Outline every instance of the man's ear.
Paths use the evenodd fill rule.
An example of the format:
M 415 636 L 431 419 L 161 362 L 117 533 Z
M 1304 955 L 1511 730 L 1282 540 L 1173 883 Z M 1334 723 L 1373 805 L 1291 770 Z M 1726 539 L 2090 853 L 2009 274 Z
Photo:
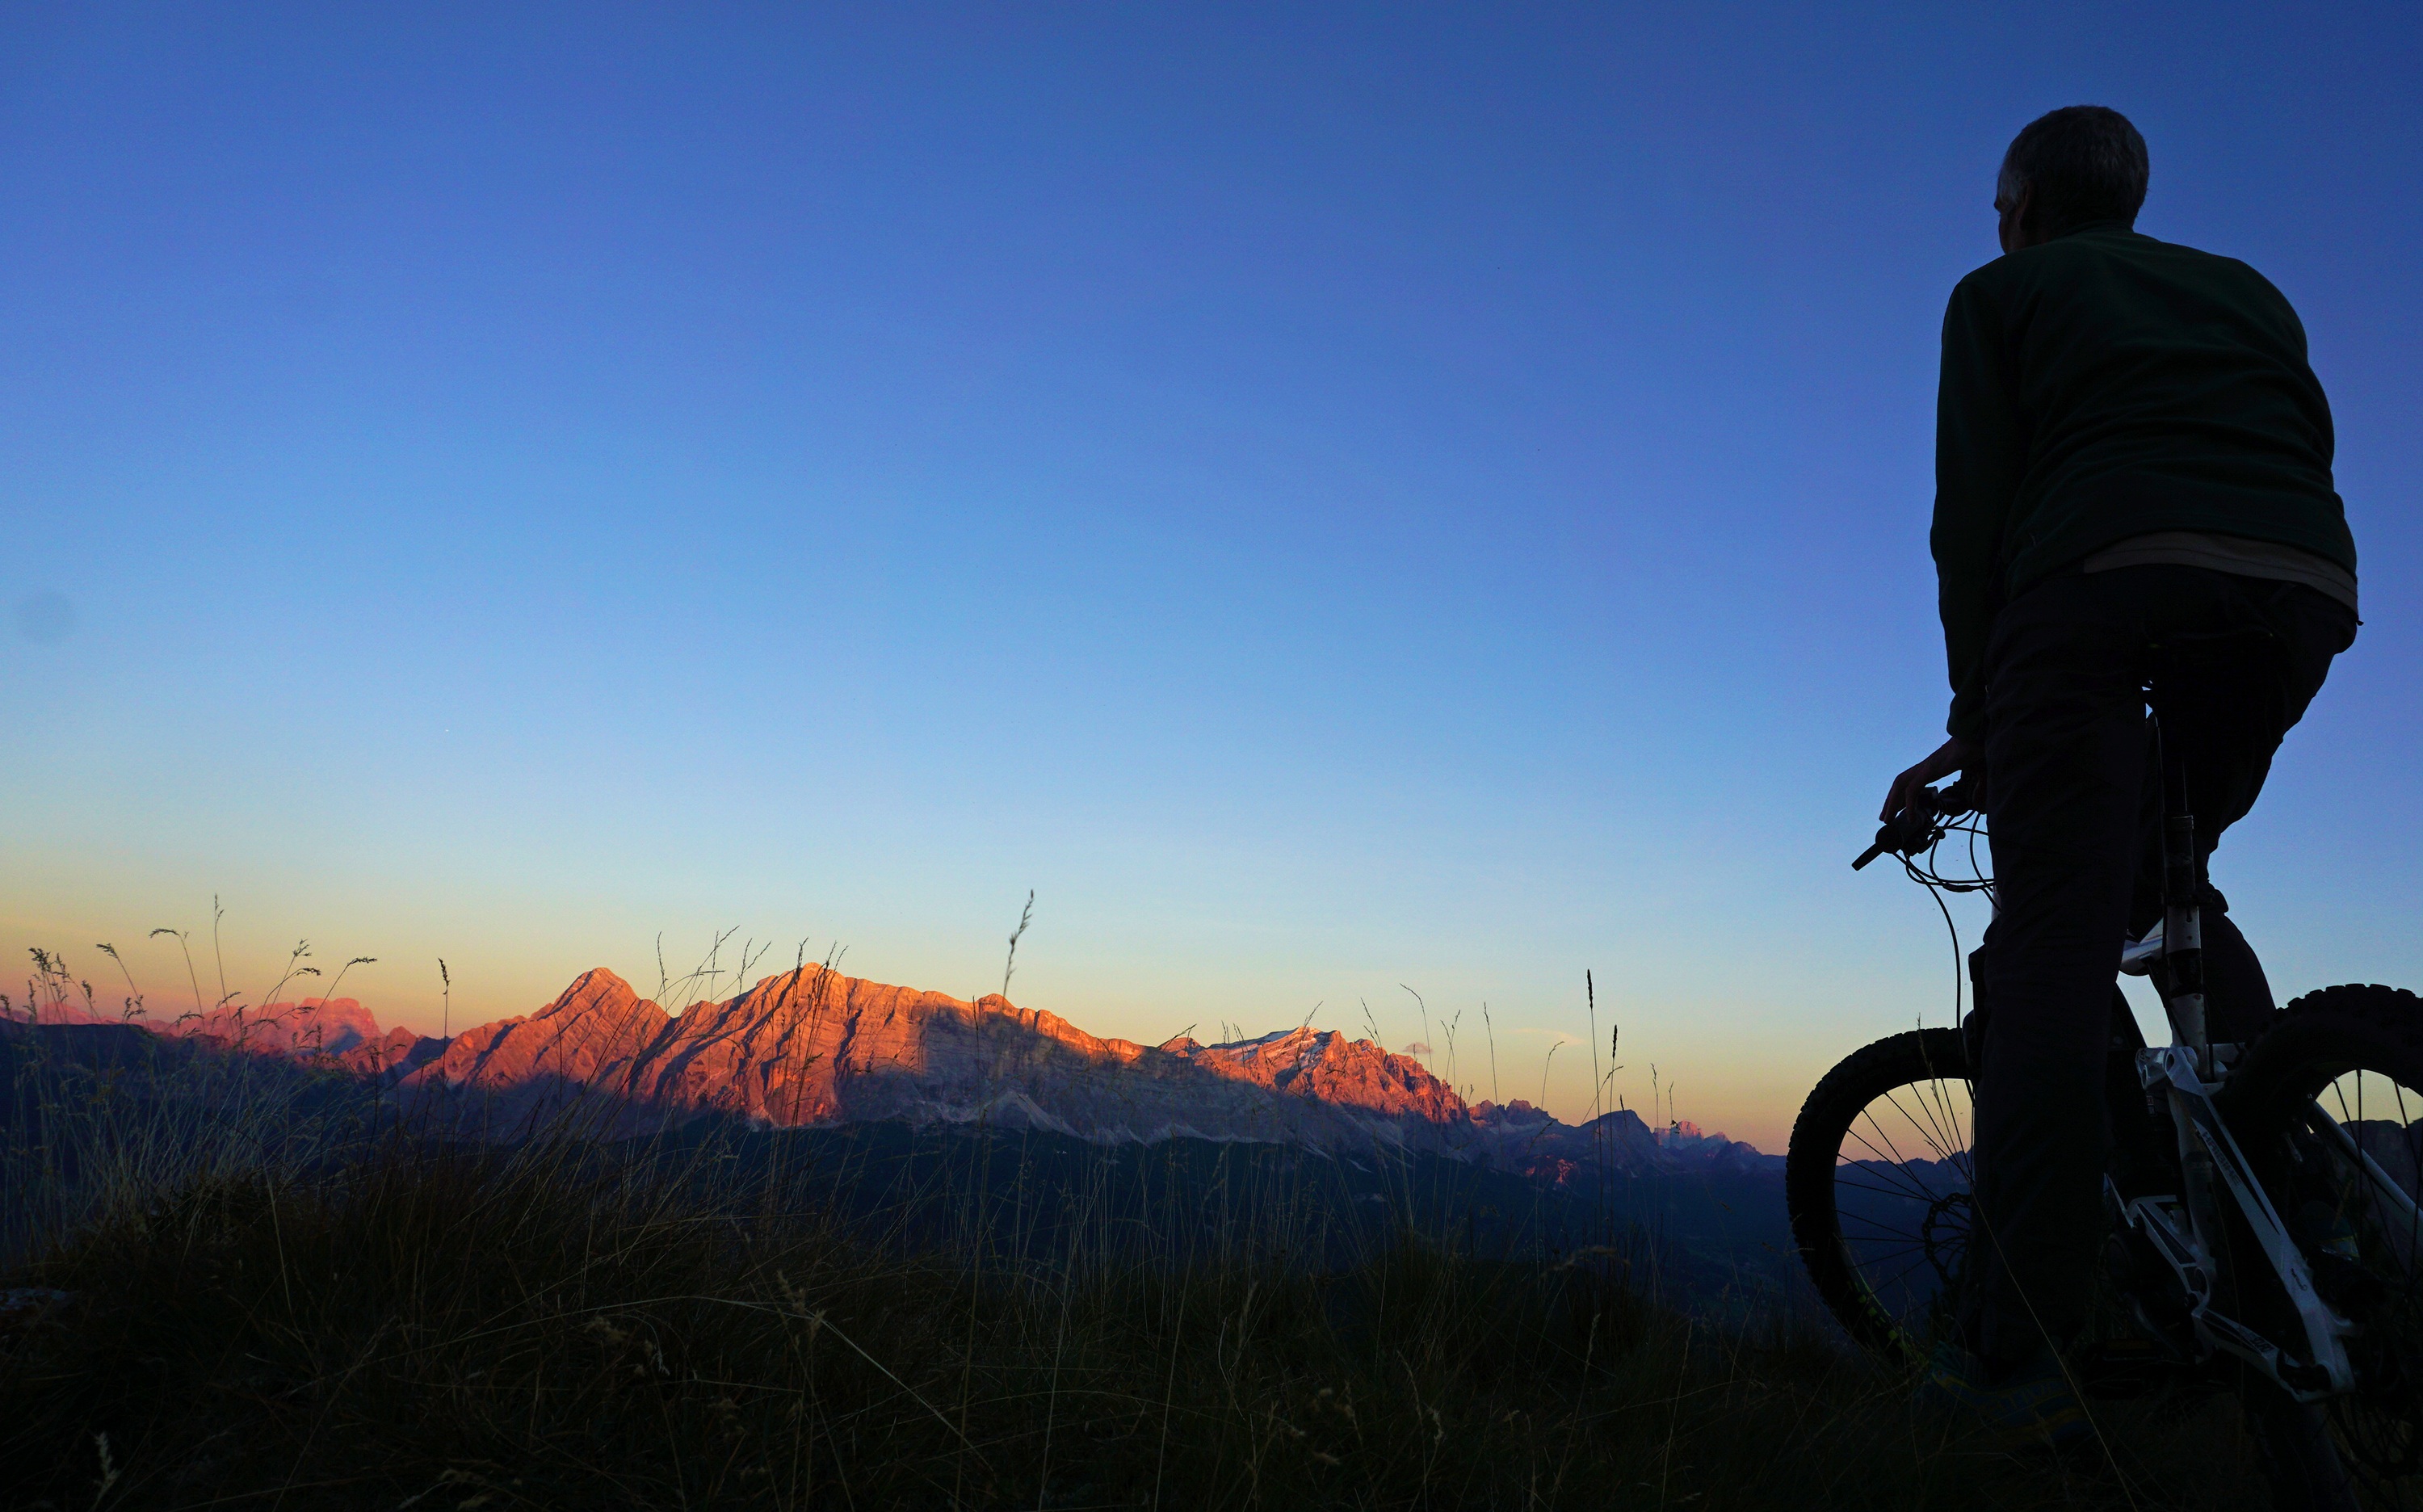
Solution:
M 2034 245 L 2038 240 L 2030 220 L 2033 210 L 2033 184 L 2023 185 L 2008 201 L 1997 201 L 2006 206 L 2001 215 L 1998 234 L 2003 251 L 2008 254 Z

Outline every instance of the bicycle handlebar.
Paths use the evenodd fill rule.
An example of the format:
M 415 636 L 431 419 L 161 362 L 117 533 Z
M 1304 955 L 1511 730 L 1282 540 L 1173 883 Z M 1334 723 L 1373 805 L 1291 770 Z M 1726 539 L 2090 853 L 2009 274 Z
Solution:
M 1860 870 L 1888 851 L 1908 858 L 1930 848 L 1944 834 L 1942 821 L 1978 809 L 1978 781 L 1973 774 L 1965 774 L 1947 788 L 1923 789 L 1925 796 L 1879 827 L 1873 844 L 1852 863 L 1852 869 Z

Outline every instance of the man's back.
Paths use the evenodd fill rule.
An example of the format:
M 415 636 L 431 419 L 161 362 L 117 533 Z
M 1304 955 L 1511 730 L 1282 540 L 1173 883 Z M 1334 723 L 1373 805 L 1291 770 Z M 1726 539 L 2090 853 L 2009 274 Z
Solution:
M 1972 712 L 1986 629 L 1997 604 L 2052 572 L 2118 542 L 2178 531 L 2292 546 L 2353 572 L 2356 553 L 2331 475 L 2333 439 L 2328 403 L 2307 362 L 2304 328 L 2281 294 L 2246 263 L 2146 237 L 2118 223 L 2100 223 L 2010 253 L 1972 272 L 1956 288 L 1945 315 L 1938 441 L 1938 490 L 1933 537 L 1957 694 L 1956 726 Z

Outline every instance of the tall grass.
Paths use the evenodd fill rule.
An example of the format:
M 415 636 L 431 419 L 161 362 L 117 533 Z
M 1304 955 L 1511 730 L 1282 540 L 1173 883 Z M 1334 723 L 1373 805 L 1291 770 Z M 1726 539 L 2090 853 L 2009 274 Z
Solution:
M 0 1264 L 20 1261 L 43 1243 L 151 1204 L 164 1192 L 257 1174 L 284 1180 L 359 1146 L 381 1121 L 379 1097 L 355 1075 L 261 1050 L 252 1041 L 271 1037 L 275 1023 L 238 1011 L 225 1021 L 233 1037 L 202 1042 L 158 1032 L 130 979 L 126 995 L 112 1010 L 53 952 L 38 951 L 23 1002 L 0 994 Z
M 2111 1455 L 2062 1460 L 1989 1453 L 1959 1424 L 1911 1409 L 1908 1390 L 1789 1312 L 1724 1322 L 1667 1303 L 1619 1253 L 1481 1252 L 1453 1216 L 1406 1191 L 1388 1223 L 1345 1225 L 1318 1191 L 1318 1160 L 1222 1164 L 1218 1202 L 1181 1182 L 1129 1191 L 1162 1158 L 1048 1166 L 1037 1142 L 1006 1131 L 933 1136 L 934 1161 L 881 1166 L 860 1141 L 788 1134 L 600 1140 L 585 1111 L 511 1139 L 472 1139 L 257 1057 L 202 1050 L 121 1065 L 57 1054 L 24 1027 L 8 1030 L 15 1094 L 1 1158 L 14 1240 L 0 1284 L 0 1500 L 53 1507 L 1366 1507 L 1370 1508 L 2256 1506 L 2225 1401 L 2106 1412 Z

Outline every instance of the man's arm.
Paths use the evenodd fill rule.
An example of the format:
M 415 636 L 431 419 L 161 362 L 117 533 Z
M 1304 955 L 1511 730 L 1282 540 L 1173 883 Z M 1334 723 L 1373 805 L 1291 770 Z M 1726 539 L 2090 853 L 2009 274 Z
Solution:
M 1984 655 L 1992 614 L 2000 595 L 2003 536 L 2020 470 L 2020 426 L 2002 315 L 1972 275 L 1955 289 L 1944 318 L 1938 416 L 1937 494 L 1930 541 L 1939 574 L 1939 600 L 1953 695 L 1947 728 L 1954 740 L 1977 740 L 1984 728 Z
M 1983 761 L 1982 742 L 1956 736 L 1947 740 L 1935 753 L 1895 777 L 1878 817 L 1880 821 L 1889 822 L 1914 804 L 1927 786 L 1944 776 L 1966 771 Z
M 1982 760 L 1985 647 L 2000 589 L 2003 538 L 2019 470 L 2019 428 L 2001 316 L 1972 277 L 1955 288 L 1943 325 L 1938 417 L 1937 497 L 1930 540 L 1939 573 L 1939 602 L 1953 697 L 1947 726 L 1950 738 L 1925 759 L 1895 777 L 1879 818 L 1889 821 L 1915 800 L 1926 785 Z

